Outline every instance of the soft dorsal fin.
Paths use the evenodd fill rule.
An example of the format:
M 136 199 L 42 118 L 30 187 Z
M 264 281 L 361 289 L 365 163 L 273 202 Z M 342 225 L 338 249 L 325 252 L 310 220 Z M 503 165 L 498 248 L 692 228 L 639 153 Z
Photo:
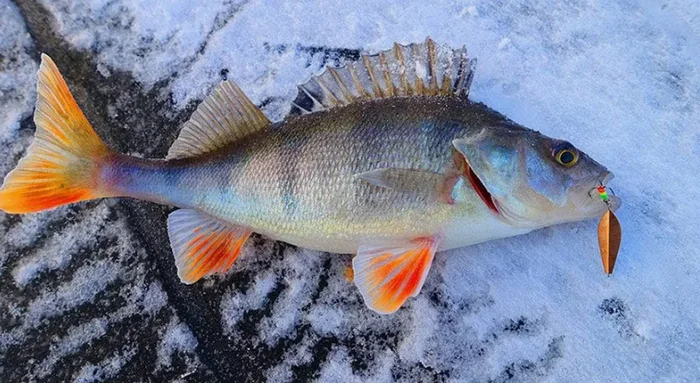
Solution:
M 432 39 L 427 38 L 425 43 L 405 45 L 395 44 L 393 48 L 373 55 L 364 54 L 356 61 L 348 63 L 342 68 L 327 67 L 323 73 L 313 77 L 306 83 L 300 86 L 294 105 L 303 114 L 348 104 L 360 100 L 405 96 L 454 95 L 467 98 L 473 77 L 476 60 L 468 58 L 466 48 L 454 49 L 436 44 Z
M 219 149 L 252 133 L 265 128 L 271 123 L 262 112 L 250 101 L 236 84 L 230 81 L 224 81 L 216 87 L 212 93 L 200 104 L 190 119 L 184 125 L 178 137 L 169 150 L 167 159 L 191 157 Z

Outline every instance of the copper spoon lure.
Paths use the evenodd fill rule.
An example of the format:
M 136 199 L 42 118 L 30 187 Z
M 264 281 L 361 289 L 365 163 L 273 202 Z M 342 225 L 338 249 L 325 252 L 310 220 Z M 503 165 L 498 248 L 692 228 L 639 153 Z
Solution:
M 619 250 L 622 237 L 621 227 L 618 220 L 611 209 L 610 199 L 607 193 L 605 185 L 601 185 L 596 188 L 601 198 L 608 206 L 608 210 L 604 213 L 599 222 L 598 229 L 598 238 L 603 267 L 605 273 L 611 275 L 613 271 Z

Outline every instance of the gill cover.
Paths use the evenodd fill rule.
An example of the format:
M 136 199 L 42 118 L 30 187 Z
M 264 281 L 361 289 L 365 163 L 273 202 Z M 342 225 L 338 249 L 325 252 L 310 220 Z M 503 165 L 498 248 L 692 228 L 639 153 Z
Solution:
M 557 206 L 566 205 L 568 197 L 568 190 L 571 185 L 571 179 L 548 158 L 547 138 L 535 132 L 516 127 L 484 130 L 472 137 L 454 140 L 453 145 L 462 154 L 473 171 L 492 196 L 502 203 L 518 198 L 521 202 L 542 197 Z

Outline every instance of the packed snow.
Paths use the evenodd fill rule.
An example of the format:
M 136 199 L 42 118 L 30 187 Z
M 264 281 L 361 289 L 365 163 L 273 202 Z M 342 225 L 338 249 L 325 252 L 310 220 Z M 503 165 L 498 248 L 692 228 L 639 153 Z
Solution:
M 32 110 L 35 97 L 35 90 L 37 63 L 32 60 L 28 52 L 32 49 L 32 41 L 16 8 L 9 0 L 1 0 L 0 5 L 0 17 L 3 21 L 0 30 L 0 87 L 0 102 L 3 106 L 3 110 L 0 114 L 0 139 L 3 143 L 7 142 L 19 128 L 20 121 L 29 116 Z M 7 162 L 4 156 L 0 158 L 3 162 Z
M 35 98 L 35 90 L 37 63 L 31 59 L 28 53 L 32 48 L 32 42 L 17 9 L 10 0 L 0 0 L 0 19 L 2 23 L 0 30 L 0 106 L 0 145 L 3 149 L 0 153 L 0 174 L 4 175 L 11 170 L 15 156 L 20 155 L 29 142 L 29 135 L 19 133 L 20 123 L 31 114 Z M 0 267 L 2 266 L 4 257 L 0 254 Z
M 339 65 L 357 50 L 376 52 L 397 43 L 421 42 L 428 36 L 440 43 L 466 47 L 478 63 L 471 96 L 528 127 L 572 142 L 617 175 L 611 186 L 624 202 L 618 213 L 624 240 L 613 276 L 602 273 L 594 221 L 560 225 L 525 235 L 438 254 L 421 294 L 392 316 L 380 316 L 366 308 L 354 286 L 344 278 L 349 257 L 285 247 L 279 255 L 273 242 L 262 238 L 256 246 L 248 244 L 230 274 L 204 283 L 234 282 L 219 298 L 218 320 L 229 342 L 247 342 L 252 349 L 282 347 L 281 358 L 264 375 L 275 382 L 295 379 L 295 367 L 313 364 L 325 344 L 331 345 L 317 369 L 321 381 L 420 381 L 438 376 L 455 381 L 669 381 L 695 381 L 700 375 L 700 230 L 694 219 L 700 209 L 700 175 L 693 169 L 700 152 L 700 2 L 689 0 L 664 1 L 543 0 L 405 1 L 215 1 L 199 6 L 140 0 L 41 1 L 56 18 L 55 31 L 76 49 L 93 53 L 99 73 L 126 72 L 148 89 L 164 85 L 177 112 L 202 99 L 223 77 L 235 80 L 272 120 L 287 115 L 297 87 L 326 64 Z M 156 321 L 166 311 L 170 319 L 158 322 L 157 368 L 167 368 L 176 353 L 183 353 L 190 369 L 201 365 L 195 354 L 201 343 L 195 335 L 206 329 L 192 329 L 168 308 L 168 296 L 159 283 L 146 278 L 146 251 L 123 217 L 99 202 L 77 212 L 68 207 L 10 222 L 10 217 L 0 213 L 0 278 L 7 283 L 0 290 L 0 354 L 55 317 L 75 315 L 82 305 L 96 305 L 114 290 L 126 308 L 110 307 L 108 314 L 82 319 L 48 341 L 49 357 L 29 371 L 39 379 L 55 370 L 57 362 L 111 332 L 110 327 L 137 314 Z M 32 111 L 36 64 L 30 37 L 14 4 L 0 0 L 3 24 L 0 35 L 0 142 L 10 150 L 0 153 L 1 175 L 8 173 L 31 140 L 19 127 Z M 85 381 L 109 379 L 134 360 L 137 350 L 129 346 L 106 353 L 101 361 L 86 362 L 71 379 Z M 255 317 L 253 340 L 239 339 Z M 255 277 L 248 285 L 237 283 L 236 276 L 248 272 Z M 24 296 L 23 290 L 47 282 L 46 289 Z

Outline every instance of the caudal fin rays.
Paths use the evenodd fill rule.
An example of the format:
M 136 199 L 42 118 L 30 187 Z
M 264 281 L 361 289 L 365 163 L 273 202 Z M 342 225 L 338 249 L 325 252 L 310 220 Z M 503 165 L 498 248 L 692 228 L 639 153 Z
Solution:
M 191 157 L 214 151 L 267 127 L 271 123 L 258 107 L 254 105 L 236 84 L 230 81 L 224 81 L 216 87 L 212 93 L 200 104 L 189 120 L 183 127 L 178 137 L 169 150 L 167 159 Z
M 15 169 L 7 175 L 0 191 L 0 210 L 10 213 L 19 214 L 34 212 L 50 209 L 70 203 L 102 197 L 106 194 L 99 184 L 99 170 L 104 159 L 109 155 L 110 151 L 103 143 L 81 111 L 52 59 L 42 53 L 37 86 L 37 100 L 34 118 L 36 129 L 34 140 Z

